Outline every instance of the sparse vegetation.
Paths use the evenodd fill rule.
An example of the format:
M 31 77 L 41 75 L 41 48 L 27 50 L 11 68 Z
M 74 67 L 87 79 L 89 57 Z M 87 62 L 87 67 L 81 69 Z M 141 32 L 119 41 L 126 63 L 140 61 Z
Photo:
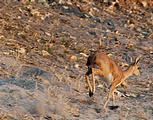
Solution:
M 0 120 L 19 120 L 63 120 L 78 119 L 82 120 L 110 119 L 114 120 L 119 119 L 142 119 L 151 120 L 152 118 L 153 105 L 152 101 L 153 81 L 152 71 L 153 61 L 152 59 L 153 55 L 152 41 L 153 31 L 152 3 L 148 0 L 140 1 L 142 0 L 135 0 L 134 5 L 132 0 L 119 0 L 119 2 L 112 2 L 112 0 L 99 1 L 57 0 L 53 1 L 47 0 L 4 0 L 0 2 Z M 97 86 L 100 86 L 95 90 L 97 91 L 94 97 L 90 98 L 88 96 L 88 88 L 84 76 L 87 70 L 86 63 L 90 50 L 105 52 L 124 69 L 124 66 L 128 66 L 129 56 L 137 57 L 140 53 L 142 56 L 140 63 L 140 71 L 141 75 L 139 78 L 133 77 L 127 78 L 128 84 L 127 89 L 123 89 L 122 87 L 116 88 L 125 96 L 116 95 L 116 104 L 120 106 L 117 110 L 113 111 L 108 108 L 108 112 L 104 112 L 103 106 L 106 99 L 107 92 L 103 82 L 103 78 L 95 76 Z

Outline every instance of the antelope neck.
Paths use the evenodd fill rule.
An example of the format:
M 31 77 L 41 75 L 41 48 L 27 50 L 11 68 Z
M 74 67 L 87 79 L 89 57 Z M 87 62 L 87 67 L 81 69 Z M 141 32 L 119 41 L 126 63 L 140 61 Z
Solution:
M 130 66 L 127 70 L 123 71 L 124 79 L 125 79 L 132 75 L 133 73 L 133 66 Z

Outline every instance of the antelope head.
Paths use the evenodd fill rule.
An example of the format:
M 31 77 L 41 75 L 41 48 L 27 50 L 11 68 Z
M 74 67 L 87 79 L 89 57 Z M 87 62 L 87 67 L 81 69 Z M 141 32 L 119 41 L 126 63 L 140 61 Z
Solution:
M 138 68 L 139 68 L 139 65 L 138 64 L 140 60 L 141 56 L 139 55 L 134 62 L 135 63 L 132 63 L 133 70 L 133 74 L 137 76 L 141 75 L 140 74 L 140 72 Z

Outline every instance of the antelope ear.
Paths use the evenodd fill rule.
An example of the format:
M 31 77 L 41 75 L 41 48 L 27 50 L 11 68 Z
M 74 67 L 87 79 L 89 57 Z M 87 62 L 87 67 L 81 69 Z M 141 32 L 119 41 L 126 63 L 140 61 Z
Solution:
M 140 60 L 141 56 L 141 55 L 140 55 L 136 58 L 135 62 L 137 65 Z
M 134 62 L 133 58 L 131 56 L 130 59 L 130 63 Z

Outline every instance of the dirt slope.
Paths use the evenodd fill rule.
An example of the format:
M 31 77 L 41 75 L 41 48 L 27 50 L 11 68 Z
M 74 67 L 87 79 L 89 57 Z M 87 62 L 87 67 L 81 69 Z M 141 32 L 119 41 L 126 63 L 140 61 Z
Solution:
M 70 1 L 51 1 L 39 0 L 36 2 L 28 2 L 28 0 L 8 0 L 6 1 L 0 1 L 0 119 L 5 120 L 79 120 L 149 120 L 153 119 L 153 49 L 153 12 L 152 3 L 150 0 L 147 5 L 137 0 L 134 4 L 122 2 L 124 1 L 114 2 L 110 0 L 102 2 L 98 1 L 76 1 L 78 0 Z M 91 50 L 105 52 L 125 70 L 124 64 L 129 62 L 129 57 L 135 58 L 139 55 L 143 55 L 140 64 L 141 77 L 132 76 L 127 79 L 127 89 L 120 87 L 118 89 L 123 95 L 116 95 L 116 105 L 119 105 L 119 108 L 115 110 L 110 110 L 109 106 L 105 112 L 103 106 L 107 96 L 106 88 L 102 85 L 104 84 L 102 77 L 96 76 L 96 89 L 96 93 L 91 99 L 88 95 L 88 88 L 84 76 L 87 70 L 86 63 L 87 58 Z M 112 105 L 112 101 L 110 101 L 108 106 Z

